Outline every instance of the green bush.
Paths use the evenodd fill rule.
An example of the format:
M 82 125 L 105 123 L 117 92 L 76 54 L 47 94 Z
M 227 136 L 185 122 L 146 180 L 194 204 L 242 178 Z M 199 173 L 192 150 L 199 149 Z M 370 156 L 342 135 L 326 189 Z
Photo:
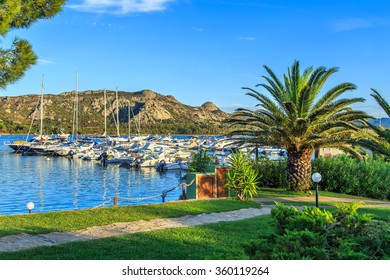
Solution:
M 347 156 L 337 156 L 339 157 L 327 158 L 320 158 L 313 161 L 313 172 L 318 172 L 322 174 L 322 180 L 319 185 L 320 189 L 335 192 L 361 196 L 379 199 L 390 199 L 390 163 L 384 161 L 379 159 L 370 159 L 366 161 L 358 161 Z
M 207 154 L 207 151 L 200 149 L 198 152 L 198 153 L 192 155 L 192 160 L 189 162 L 188 167 L 188 172 L 205 172 L 206 165 L 213 163 L 213 157 Z
M 287 188 L 287 165 L 286 161 L 282 160 L 276 161 L 261 157 L 258 161 L 253 163 L 254 168 L 256 169 L 259 175 L 259 187 L 276 187 Z
M 313 172 L 319 172 L 322 176 L 322 180 L 319 185 L 320 190 L 323 190 L 360 196 L 378 199 L 390 199 L 390 163 L 378 158 L 371 158 L 365 161 L 360 161 L 345 155 L 329 158 L 322 158 L 316 159 L 312 162 L 313 168 Z M 272 161 L 262 157 L 259 161 L 253 163 L 254 168 L 256 169 L 259 175 L 258 181 L 260 187 L 268 187 L 287 188 L 287 166 L 286 161 Z
M 245 154 L 239 151 L 234 153 L 233 153 L 228 169 L 227 178 L 227 182 L 226 187 L 233 190 L 239 200 L 251 199 L 257 194 L 258 190 L 258 173 L 253 167 L 252 161 L 249 155 Z
M 288 207 L 278 203 L 271 213 L 276 225 L 276 231 L 271 234 L 261 236 L 258 241 L 245 245 L 244 247 L 247 254 L 251 259 L 386 259 L 390 258 L 390 226 L 388 222 L 372 220 L 372 216 L 365 214 L 360 214 L 355 211 L 358 209 L 359 204 L 354 203 L 341 205 L 333 212 L 316 208 L 305 208 L 302 212 L 293 207 Z
M 271 212 L 273 218 L 276 222 L 277 231 L 279 234 L 283 234 L 287 228 L 291 221 L 299 212 L 295 207 L 289 207 L 279 202 L 276 202 L 277 207 L 273 208 Z
M 325 249 L 326 245 L 326 238 L 311 231 L 305 229 L 301 231 L 292 231 L 286 230 L 285 234 L 277 237 L 275 241 L 275 246 L 271 256 L 273 260 L 274 259 L 294 260 L 295 259 L 310 259 L 321 260 L 328 259 L 329 257 Z

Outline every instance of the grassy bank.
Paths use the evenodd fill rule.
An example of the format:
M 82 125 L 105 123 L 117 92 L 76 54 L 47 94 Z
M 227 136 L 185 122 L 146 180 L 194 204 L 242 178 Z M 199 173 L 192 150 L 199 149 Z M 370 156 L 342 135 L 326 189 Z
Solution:
M 128 222 L 140 220 L 148 220 L 160 218 L 165 218 L 199 214 L 204 213 L 229 211 L 243 208 L 256 207 L 260 207 L 259 203 L 253 202 L 242 202 L 231 199 L 219 199 L 215 200 L 189 201 L 170 202 L 170 203 L 120 207 L 114 207 L 72 211 L 64 211 L 44 213 L 7 216 L 0 216 L 0 236 L 22 233 L 36 234 L 41 233 L 70 231 L 89 227 L 106 225 L 118 222 Z
M 270 215 L 255 218 L 233 222 L 224 222 L 193 227 L 161 230 L 151 232 L 126 235 L 113 238 L 108 238 L 84 242 L 78 242 L 50 247 L 42 247 L 35 249 L 12 253 L 0 253 L 0 259 L 24 259 L 29 260 L 38 259 L 57 260 L 55 259 L 78 260 L 127 260 L 136 259 L 175 260 L 181 259 L 188 260 L 217 259 L 247 259 L 243 249 L 242 244 L 258 238 L 260 232 L 274 231 L 272 224 Z
M 242 245 L 258 239 L 260 234 L 266 234 L 275 232 L 275 225 L 270 215 L 266 215 L 255 218 L 232 222 L 223 222 L 194 227 L 159 230 L 149 232 L 125 235 L 112 238 L 105 238 L 91 241 L 70 243 L 51 247 L 44 247 L 12 253 L 0 253 L 0 260 L 54 260 L 58 259 L 67 260 L 161 260 L 188 260 L 221 259 L 231 260 L 236 259 L 244 260 L 248 258 L 243 249 Z M 369 212 L 377 218 L 388 219 L 390 211 L 389 207 L 385 208 L 358 209 Z
M 223 222 L 193 227 L 158 230 L 150 232 L 131 234 L 89 241 L 69 243 L 50 247 L 43 247 L 12 253 L 0 253 L 0 259 L 25 260 L 45 259 L 50 260 L 130 260 L 135 259 L 176 260 L 227 259 L 247 259 L 242 244 L 257 240 L 260 234 L 267 234 L 275 231 L 275 225 L 269 214 L 255 218 L 232 222 Z M 53 231 L 61 231 L 77 229 L 117 222 L 132 221 L 143 219 L 174 217 L 211 212 L 226 211 L 250 207 L 260 207 L 257 202 L 241 202 L 229 199 L 218 200 L 190 201 L 161 204 L 88 210 L 56 212 L 52 213 L 0 217 L 0 232 L 3 236 L 5 232 L 24 232 L 37 233 Z M 359 208 L 359 211 L 372 214 L 375 218 L 390 221 L 390 207 Z M 303 202 L 285 202 L 285 204 L 299 205 Z M 333 207 L 333 202 L 328 205 Z

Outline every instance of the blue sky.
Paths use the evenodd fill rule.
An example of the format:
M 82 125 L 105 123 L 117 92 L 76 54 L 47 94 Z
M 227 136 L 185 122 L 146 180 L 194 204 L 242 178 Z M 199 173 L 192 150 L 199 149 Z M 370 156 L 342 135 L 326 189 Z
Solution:
M 340 67 L 339 71 L 328 82 L 329 87 L 342 82 L 352 82 L 358 85 L 358 90 L 344 95 L 348 97 L 362 96 L 368 100 L 358 108 L 367 111 L 377 117 L 384 115 L 370 96 L 370 88 L 376 88 L 386 99 L 390 97 L 389 73 L 390 57 L 390 1 L 384 0 L 351 1 L 341 0 L 313 1 L 247 0 L 69 0 L 61 13 L 52 19 L 37 22 L 28 29 L 12 31 L 1 43 L 5 47 L 13 37 L 18 36 L 29 40 L 39 58 L 38 64 L 32 67 L 21 80 L 1 92 L 2 97 L 40 92 L 41 76 L 45 75 L 45 92 L 54 94 L 75 90 L 76 70 L 79 74 L 79 90 L 100 89 L 116 89 L 130 91 L 150 89 L 162 94 L 173 95 L 184 104 L 196 106 L 210 100 L 224 110 L 229 112 L 238 107 L 254 107 L 254 100 L 246 96 L 242 87 L 253 87 L 264 80 L 260 77 L 266 73 L 262 65 L 268 65 L 280 78 L 295 59 L 300 61 L 302 69 L 311 66 Z

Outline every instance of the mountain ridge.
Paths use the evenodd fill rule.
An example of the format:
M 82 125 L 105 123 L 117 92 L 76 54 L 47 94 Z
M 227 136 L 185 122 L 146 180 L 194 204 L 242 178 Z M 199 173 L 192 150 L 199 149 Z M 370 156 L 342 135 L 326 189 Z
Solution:
M 120 128 L 123 133 L 128 127 L 129 115 L 131 126 L 141 125 L 141 133 L 163 133 L 166 125 L 169 133 L 221 132 L 223 128 L 222 122 L 230 115 L 221 110 L 213 103 L 208 101 L 199 106 L 192 106 L 180 103 L 173 95 L 165 95 L 147 89 L 134 92 L 118 91 L 118 102 L 116 96 L 116 91 L 106 89 L 107 103 L 106 107 L 108 132 L 112 133 L 116 131 L 116 108 L 118 103 Z M 7 96 L 0 98 L 0 119 L 3 123 L 3 127 L 0 126 L 1 133 L 12 127 L 12 131 L 26 130 L 33 119 L 38 119 L 40 94 L 28 94 L 14 97 Z M 74 118 L 75 91 L 56 94 L 44 94 L 43 102 L 44 110 L 44 126 L 48 129 L 47 133 L 57 133 L 62 129 L 67 132 L 71 132 Z M 99 134 L 104 132 L 104 90 L 88 90 L 78 92 L 78 111 L 79 133 L 92 133 Z

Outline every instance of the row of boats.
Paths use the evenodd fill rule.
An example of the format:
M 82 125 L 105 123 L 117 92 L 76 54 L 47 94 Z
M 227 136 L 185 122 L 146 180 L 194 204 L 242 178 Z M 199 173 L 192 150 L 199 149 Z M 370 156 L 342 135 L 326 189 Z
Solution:
M 154 167 L 161 171 L 166 170 L 180 169 L 186 170 L 192 154 L 196 152 L 199 148 L 203 148 L 213 152 L 221 158 L 226 156 L 231 149 L 222 149 L 222 143 L 216 144 L 218 139 L 210 138 L 199 139 L 195 137 L 181 139 L 164 136 L 145 136 L 121 137 L 87 137 L 80 139 L 69 140 L 69 135 L 63 133 L 55 136 L 37 136 L 26 141 L 5 142 L 4 144 L 18 153 L 25 155 L 37 155 L 50 157 L 55 156 L 64 156 L 70 158 L 80 158 L 84 160 L 93 160 L 105 164 L 120 164 L 138 168 L 149 167 Z
M 4 144 L 18 153 L 25 155 L 39 155 L 48 157 L 57 156 L 62 156 L 70 158 L 80 158 L 83 160 L 92 160 L 100 163 L 104 165 L 111 164 L 119 164 L 136 168 L 153 167 L 160 171 L 173 170 L 186 170 L 192 155 L 200 149 L 204 149 L 215 158 L 216 163 L 221 164 L 226 164 L 232 151 L 236 149 L 233 139 L 225 137 L 184 137 L 154 136 L 112 137 L 85 137 L 81 139 L 74 139 L 71 141 L 68 134 L 61 133 L 55 136 L 44 136 L 40 135 L 25 141 L 4 142 Z M 268 148 L 260 150 L 263 154 L 267 154 L 271 156 L 281 157 L 285 154 L 284 150 Z

